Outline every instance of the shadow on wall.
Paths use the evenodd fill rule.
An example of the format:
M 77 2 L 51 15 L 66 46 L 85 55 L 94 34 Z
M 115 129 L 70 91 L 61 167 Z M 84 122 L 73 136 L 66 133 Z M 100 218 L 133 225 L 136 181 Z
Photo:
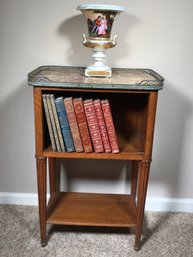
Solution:
M 7 97 L 4 98 L 0 104 L 0 192 L 35 192 L 34 189 L 36 189 L 35 171 L 34 144 L 34 137 L 33 130 L 34 132 L 33 115 L 33 101 L 32 88 L 28 87 L 26 80 L 14 90 L 11 91 Z
M 70 43 L 70 47 L 66 53 L 69 63 L 74 66 L 78 65 L 82 66 L 86 66 L 92 63 L 93 61 L 91 57 L 92 55 L 92 50 L 85 47 L 82 43 L 83 40 L 81 36 L 84 34 L 88 35 L 88 29 L 86 23 L 86 18 L 81 14 L 72 17 L 66 20 L 60 25 L 58 29 L 58 33 L 68 39 Z M 112 67 L 116 67 L 116 60 L 120 60 L 120 59 L 129 57 L 130 51 L 130 47 L 128 43 L 128 37 L 127 35 L 132 28 L 132 27 L 136 25 L 140 21 L 134 16 L 130 15 L 126 13 L 122 13 L 115 22 L 113 26 L 112 36 L 118 33 L 118 42 L 117 46 L 113 49 L 107 50 L 108 58 L 108 62 Z M 127 25 L 120 28 L 120 24 L 127 24 Z
M 169 81 L 165 81 L 164 90 L 160 92 L 160 96 L 157 115 L 159 115 L 156 125 L 155 142 L 157 150 L 155 157 L 152 164 L 151 181 L 165 185 L 167 186 L 168 197 L 175 198 L 187 198 L 182 195 L 180 197 L 181 180 L 179 179 L 183 176 L 182 171 L 183 146 L 186 130 L 186 122 L 189 116 L 193 109 L 193 105 L 183 95 L 176 91 L 174 86 Z
M 163 185 L 163 187 L 167 189 L 166 197 L 176 198 L 180 197 L 181 181 L 180 179 L 182 175 L 181 163 L 183 156 L 183 151 L 182 147 L 185 133 L 185 127 L 186 121 L 192 109 L 191 103 L 175 90 L 173 85 L 166 81 L 165 86 L 163 91 L 160 91 L 157 116 L 156 129 L 154 144 L 155 153 L 153 156 L 153 160 L 150 175 L 150 182 L 149 186 L 151 186 L 151 182 L 156 185 Z M 76 190 L 75 185 L 81 183 L 79 184 L 87 182 L 93 184 L 95 188 L 98 183 L 98 190 L 103 189 L 103 182 L 107 183 L 108 190 L 111 191 L 112 186 L 117 186 L 117 190 L 121 189 L 119 193 L 129 193 L 128 187 L 130 176 L 130 166 L 122 161 L 107 161 L 87 160 L 86 166 L 84 160 L 78 160 L 71 162 L 71 160 L 66 160 L 63 164 L 63 173 L 65 174 L 63 178 L 66 189 L 71 191 Z M 160 195 L 153 192 L 157 197 Z M 122 182 L 125 186 L 120 186 Z
M 126 165 L 125 166 L 125 161 L 93 160 L 74 160 L 74 161 L 66 159 L 62 161 L 62 171 L 63 177 L 61 185 L 62 185 L 64 191 L 72 191 L 93 192 L 99 193 L 103 192 L 110 193 L 124 193 L 126 188 L 125 178 L 129 172 Z

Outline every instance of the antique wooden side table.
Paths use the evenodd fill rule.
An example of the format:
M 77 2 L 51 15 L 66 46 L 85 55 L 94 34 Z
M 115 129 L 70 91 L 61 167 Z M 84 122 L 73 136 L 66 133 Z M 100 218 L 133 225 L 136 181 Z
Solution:
M 81 225 L 85 226 L 130 227 L 135 228 L 135 241 L 134 246 L 135 250 L 139 250 L 141 237 L 145 203 L 152 152 L 154 129 L 158 91 L 163 88 L 163 78 L 151 69 L 113 69 L 113 74 L 111 78 L 89 78 L 84 76 L 84 68 L 78 67 L 48 66 L 42 66 L 28 74 L 28 85 L 33 86 L 34 100 L 35 130 L 35 136 L 38 192 L 41 243 L 43 247 L 47 244 L 46 235 L 46 224 Z M 44 111 L 42 98 L 43 94 L 54 94 L 56 97 L 61 96 L 66 97 L 99 98 L 108 98 L 110 103 L 120 152 L 115 154 L 111 153 L 59 152 L 55 152 L 52 150 Z M 110 194 L 67 192 L 61 192 L 56 186 L 56 158 L 69 159 L 84 159 L 85 163 L 89 159 L 123 160 L 132 162 L 131 181 L 131 190 L 130 194 Z M 47 183 L 47 161 L 50 187 L 50 196 L 48 202 L 46 197 L 47 193 L 46 185 Z

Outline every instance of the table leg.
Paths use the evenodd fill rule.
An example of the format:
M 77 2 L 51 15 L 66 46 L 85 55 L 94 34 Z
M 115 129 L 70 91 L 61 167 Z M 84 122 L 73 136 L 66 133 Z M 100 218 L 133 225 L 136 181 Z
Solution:
M 139 163 L 138 161 L 134 161 L 133 159 L 132 163 L 132 167 L 131 180 L 131 195 L 132 195 L 134 199 L 136 199 L 137 185 L 138 181 L 138 177 Z
M 49 176 L 50 190 L 50 194 L 54 192 L 56 192 L 56 159 L 54 158 L 48 158 L 49 168 Z
M 146 195 L 148 182 L 149 175 L 150 163 L 152 161 L 146 160 L 144 160 L 139 162 L 139 181 L 138 188 L 137 207 L 137 215 L 136 228 L 135 241 L 135 245 L 134 247 L 136 251 L 139 251 L 140 249 L 140 241 L 141 237 L 143 220 L 145 204 Z
M 37 174 L 38 195 L 39 209 L 40 230 L 41 241 L 41 245 L 44 247 L 47 243 L 46 238 L 46 192 L 46 174 L 47 158 L 45 157 L 40 156 L 36 156 Z

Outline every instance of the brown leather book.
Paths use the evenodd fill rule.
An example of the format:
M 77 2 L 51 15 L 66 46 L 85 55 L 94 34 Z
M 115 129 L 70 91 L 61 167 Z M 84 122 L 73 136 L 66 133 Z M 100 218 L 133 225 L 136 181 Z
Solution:
M 107 99 L 103 100 L 101 100 L 102 110 L 103 108 L 103 113 L 107 130 L 110 143 L 112 151 L 112 153 L 117 153 L 119 152 L 119 148 L 118 143 L 114 126 L 112 115 L 110 107 L 109 100 Z
M 87 120 L 88 125 L 92 141 L 94 149 L 95 152 L 97 153 L 104 152 L 103 144 L 102 143 L 102 139 L 101 137 L 99 128 L 96 115 L 95 110 L 94 104 L 92 99 L 86 99 L 88 100 L 84 100 L 83 103 Z
M 64 98 L 64 103 L 66 110 L 68 120 L 70 127 L 71 132 L 74 144 L 76 152 L 81 152 L 83 151 L 83 147 L 79 131 L 78 126 L 74 109 L 73 104 L 72 97 L 66 97 L 68 98 Z
M 95 100 L 94 101 L 95 110 L 96 114 L 98 123 L 102 139 L 104 150 L 107 153 L 111 152 L 111 148 L 108 136 L 106 125 L 104 119 L 103 113 L 101 105 L 101 103 L 100 99 L 97 99 Z
M 92 144 L 88 127 L 85 113 L 83 103 L 82 98 L 74 98 L 73 101 L 74 108 L 78 125 L 81 138 L 84 150 L 84 152 L 93 152 L 93 149 Z

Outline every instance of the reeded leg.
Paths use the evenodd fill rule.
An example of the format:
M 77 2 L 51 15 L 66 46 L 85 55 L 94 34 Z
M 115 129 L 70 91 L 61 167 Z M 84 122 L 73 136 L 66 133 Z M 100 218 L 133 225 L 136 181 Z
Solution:
M 147 189 L 149 174 L 150 162 L 152 161 L 146 160 L 144 161 L 140 161 L 139 164 L 139 179 L 138 190 L 137 209 L 137 222 L 136 227 L 135 242 L 134 249 L 137 251 L 141 250 L 140 249 L 140 243 L 142 228 L 144 212 L 145 202 Z
M 39 209 L 40 230 L 41 242 L 42 247 L 46 246 L 47 243 L 46 238 L 46 166 L 47 160 L 45 157 L 37 156 L 36 155 L 37 174 L 38 193 Z
M 49 176 L 50 190 L 50 194 L 56 191 L 56 159 L 54 158 L 50 158 L 48 159 L 49 165 Z
M 137 187 L 138 178 L 139 162 L 137 161 L 132 161 L 132 166 L 131 181 L 131 194 L 134 198 L 135 199 L 136 199 L 136 195 Z

